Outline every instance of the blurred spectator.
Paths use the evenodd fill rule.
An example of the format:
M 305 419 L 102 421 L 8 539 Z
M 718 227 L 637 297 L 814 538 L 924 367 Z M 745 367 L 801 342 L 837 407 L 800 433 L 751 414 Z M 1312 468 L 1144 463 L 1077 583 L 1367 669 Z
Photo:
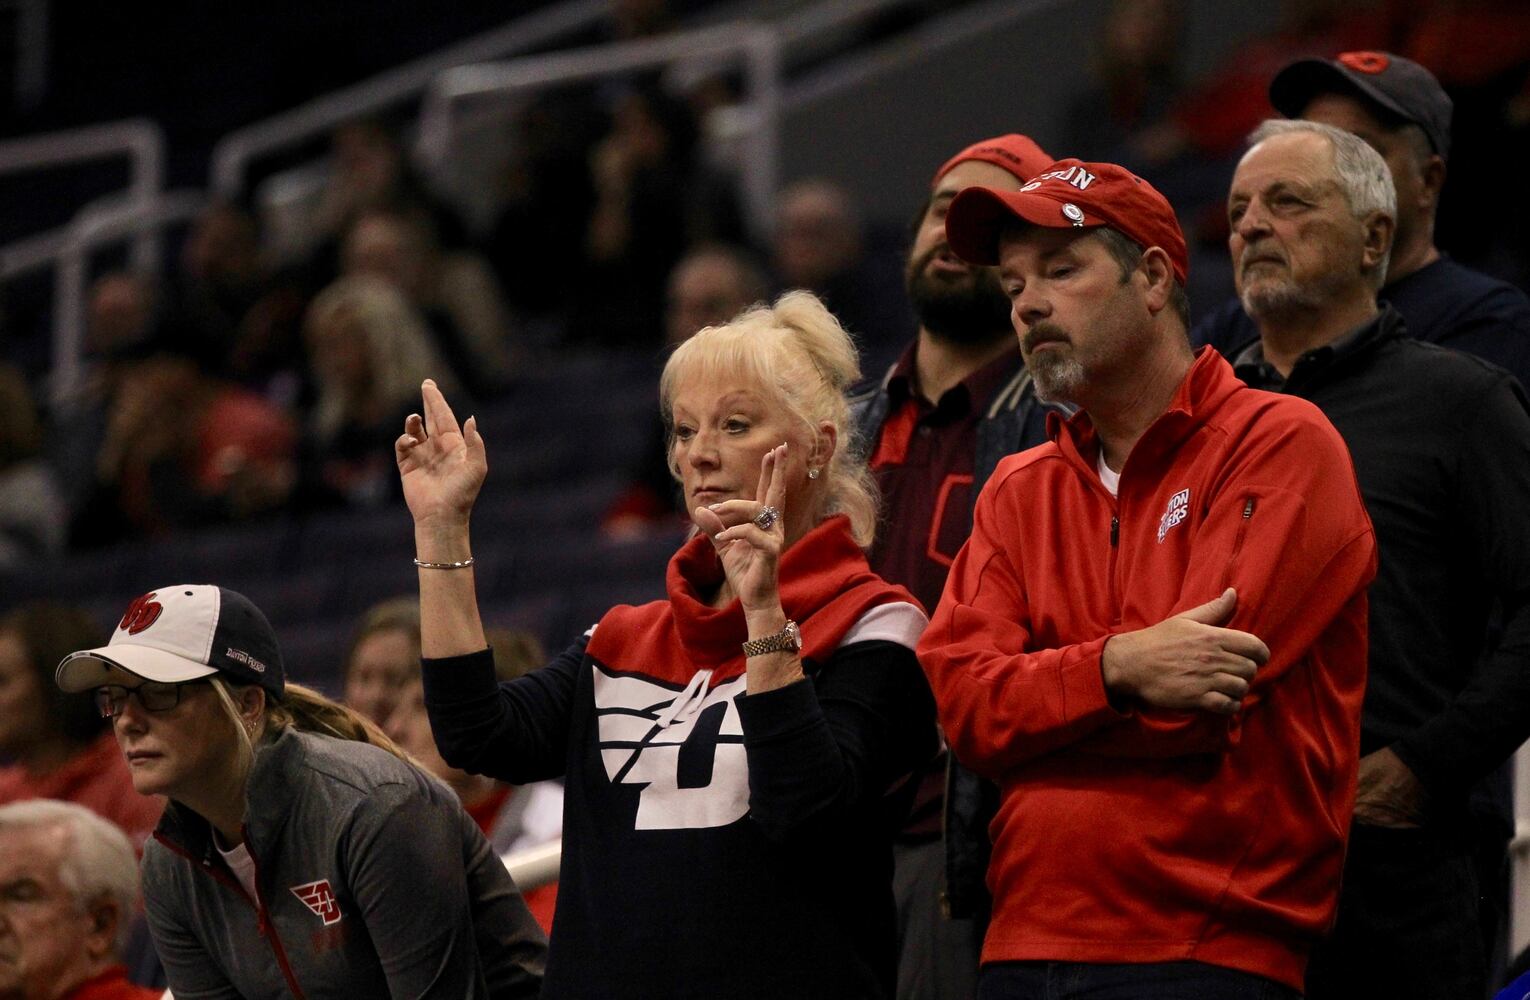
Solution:
M 698 155 L 699 131 L 687 105 L 654 86 L 641 86 L 628 91 L 617 103 L 609 133 L 594 147 L 590 162 L 595 198 L 585 239 L 586 287 L 600 289 L 600 294 L 577 297 L 571 331 L 574 338 L 612 345 L 650 347 L 659 344 L 663 333 L 665 279 L 688 247 L 710 240 L 737 242 L 744 238 L 742 216 L 731 182 L 703 163 Z
M 350 228 L 342 246 L 342 271 L 348 275 L 367 275 L 382 280 L 404 296 L 427 322 L 439 350 L 476 396 L 490 396 L 504 388 L 512 369 L 507 312 L 494 276 L 480 255 L 462 250 L 444 251 L 437 243 L 426 216 L 418 212 L 401 212 L 388 209 L 369 209 L 362 212 Z
M 179 271 L 172 277 L 167 320 L 172 349 L 194 359 L 207 373 L 230 378 L 287 405 L 295 401 L 299 390 L 300 325 L 304 296 L 290 276 L 274 273 L 262 256 L 256 219 L 243 209 L 227 203 L 214 203 L 198 216 L 182 248 Z
M 761 268 L 746 251 L 713 243 L 693 251 L 679 262 L 669 277 L 666 316 L 666 340 L 671 347 L 677 346 L 703 327 L 722 324 L 768 294 L 768 284 Z M 640 459 L 629 470 L 629 484 L 603 515 L 602 530 L 610 538 L 637 537 L 658 525 L 678 525 L 684 516 L 679 507 L 679 488 L 669 467 L 667 434 L 663 421 L 656 417 Z
M 319 214 L 320 235 L 327 241 L 337 240 L 362 212 L 372 209 L 419 210 L 428 212 L 443 244 L 460 246 L 464 237 L 462 224 L 455 214 L 432 196 L 409 162 L 407 153 L 399 137 L 380 121 L 362 121 L 339 126 L 332 137 L 332 171 Z
M 1065 119 L 1068 132 L 1064 146 L 1068 154 L 1088 160 L 1116 162 L 1135 158 L 1127 148 L 1127 137 L 1164 119 L 1180 86 L 1179 72 L 1184 26 L 1183 0 L 1115 0 L 1101 28 L 1099 46 L 1093 63 L 1098 86 L 1079 95 L 1071 104 Z
M 251 392 L 207 376 L 187 359 L 161 355 L 117 368 L 110 397 L 103 401 L 104 428 L 95 457 L 93 494 L 75 519 L 75 540 L 84 543 L 111 541 L 117 533 L 157 535 L 184 526 L 245 519 L 281 507 L 291 495 L 296 479 L 297 428 L 286 414 Z
M 1271 35 L 1250 39 L 1235 47 L 1212 74 L 1183 95 L 1169 120 L 1162 128 L 1137 136 L 1137 150 L 1144 168 L 1158 166 L 1189 150 L 1215 159 L 1239 153 L 1246 134 L 1267 116 L 1269 108 L 1266 93 L 1269 79 L 1283 66 L 1298 58 L 1330 56 L 1346 50 L 1370 48 L 1386 43 L 1389 33 L 1387 13 L 1376 0 L 1283 0 L 1281 26 Z
M 113 272 L 102 276 L 93 284 L 87 300 L 85 351 L 90 357 L 111 360 L 145 356 L 158 346 L 160 303 L 156 288 L 148 279 L 126 272 Z
M 0 804 L 36 798 L 61 799 L 85 806 L 121 827 L 136 848 L 141 846 L 160 816 L 164 801 L 134 792 L 126 762 L 108 726 L 88 694 L 66 695 L 51 682 L 56 665 L 72 650 L 98 643 L 101 632 L 80 609 L 36 602 L 16 608 L 0 619 L 0 757 L 12 762 L 0 770 Z
M 856 341 L 864 371 L 883 371 L 914 333 L 914 325 L 903 287 L 901 262 L 892 254 L 867 254 L 862 224 L 849 193 L 836 183 L 821 179 L 809 179 L 791 185 L 780 194 L 773 250 L 775 272 L 783 288 L 803 288 L 817 293 Z
M 488 252 L 507 299 L 520 320 L 561 328 L 579 281 L 589 219 L 595 196 L 588 164 L 590 152 L 602 134 L 601 116 L 583 94 L 557 92 L 540 96 L 514 121 L 510 160 L 505 173 L 504 202 L 488 241 Z
M 762 269 L 751 254 L 738 248 L 722 244 L 708 244 L 695 249 L 684 257 L 671 272 L 667 286 L 666 321 L 666 342 L 670 348 L 678 346 L 703 327 L 722 324 L 750 305 L 765 300 L 769 291 L 768 282 Z
M 557 840 L 561 836 L 563 787 L 559 781 L 548 780 L 517 787 L 449 766 L 441 757 L 433 737 L 425 705 L 419 658 L 418 601 L 407 599 L 416 609 L 411 655 L 412 673 L 385 726 L 388 735 L 421 766 L 455 790 L 465 809 L 488 838 L 496 853 L 503 857 Z M 547 660 L 540 642 L 527 632 L 504 629 L 487 629 L 486 638 L 494 653 L 496 675 L 501 682 L 509 682 L 543 665 Z M 522 892 L 529 909 L 545 931 L 551 930 L 557 887 L 554 883 Z
M 7 1000 L 158 1000 L 162 992 L 129 984 L 122 959 L 131 920 L 138 908 L 138 871 L 133 849 L 123 833 L 85 808 L 67 802 L 39 800 L 0 806 L 0 998 Z
M 53 470 L 40 458 L 42 431 L 36 408 L 20 371 L 0 364 L 0 569 L 18 568 L 56 554 L 64 547 L 68 521 L 63 496 Z
M 1456 256 L 1524 287 L 1530 287 L 1530 202 L 1521 197 L 1503 199 L 1500 185 L 1504 163 L 1522 163 L 1530 153 L 1530 6 L 1518 0 L 1448 0 L 1430 4 L 1400 51 L 1429 68 L 1454 99 L 1450 180 L 1443 194 L 1439 242 Z
M 400 597 L 375 604 L 362 615 L 344 661 L 343 702 L 378 725 L 384 725 L 390 720 L 409 687 L 420 675 L 419 652 L 420 624 L 418 599 L 411 597 Z
M 308 357 L 318 396 L 308 422 L 304 444 L 302 493 L 305 504 L 342 502 L 354 506 L 374 506 L 397 494 L 391 443 L 404 417 L 413 410 L 421 382 L 428 377 L 450 384 L 456 381 L 432 343 L 422 319 L 397 290 L 374 277 L 354 276 L 341 279 L 317 295 L 304 322 Z

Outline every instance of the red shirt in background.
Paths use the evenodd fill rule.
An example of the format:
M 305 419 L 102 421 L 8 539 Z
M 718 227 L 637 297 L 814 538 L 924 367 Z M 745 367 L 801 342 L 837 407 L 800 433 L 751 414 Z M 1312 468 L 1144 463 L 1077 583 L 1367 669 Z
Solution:
M 128 981 L 125 967 L 118 965 L 81 984 L 64 996 L 61 1000 L 159 1000 L 165 991 L 137 986 Z
M 931 614 L 938 603 L 952 562 L 969 535 L 978 426 L 995 393 L 1013 377 L 1022 364 L 1018 351 L 1008 352 L 945 392 L 934 405 L 915 390 L 915 348 L 911 346 L 896 365 L 887 385 L 891 405 L 869 461 L 883 499 L 883 515 L 869 559 L 873 571 L 888 581 L 906 586 Z
M 120 827 L 128 836 L 136 851 L 141 851 L 144 842 L 156 826 L 165 804 L 162 797 L 140 795 L 134 790 L 126 761 L 111 731 L 107 730 L 66 763 L 50 772 L 39 774 L 30 772 L 21 763 L 0 768 L 0 804 L 42 798 L 72 802 L 86 807 Z

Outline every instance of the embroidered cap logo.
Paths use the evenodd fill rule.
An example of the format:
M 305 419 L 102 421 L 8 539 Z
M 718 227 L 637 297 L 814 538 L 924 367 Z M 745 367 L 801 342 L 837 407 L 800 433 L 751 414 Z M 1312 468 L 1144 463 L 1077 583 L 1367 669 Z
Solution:
M 137 635 L 151 626 L 158 618 L 163 610 L 163 606 L 154 600 L 158 592 L 151 592 L 135 599 L 129 606 L 117 627 L 131 635 Z

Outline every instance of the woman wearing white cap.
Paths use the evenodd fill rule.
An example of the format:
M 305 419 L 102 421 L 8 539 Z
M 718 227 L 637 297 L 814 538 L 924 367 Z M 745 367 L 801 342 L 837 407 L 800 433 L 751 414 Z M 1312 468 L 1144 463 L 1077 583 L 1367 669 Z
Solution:
M 698 530 L 669 563 L 666 601 L 614 608 L 551 664 L 498 686 L 474 598 L 467 518 L 486 471 L 485 446 L 471 418 L 462 429 L 434 383 L 424 383 L 425 420 L 412 415 L 396 445 L 404 492 L 414 518 L 420 576 L 425 696 L 437 744 L 448 764 L 514 782 L 565 777 L 562 869 L 544 998 L 834 998 L 891 997 L 895 968 L 890 839 L 902 815 L 885 793 L 937 750 L 933 702 L 912 649 L 926 619 L 910 594 L 872 574 L 863 553 L 875 523 L 874 491 L 864 465 L 844 445 L 850 424 L 843 390 L 858 376 L 854 348 L 835 318 L 811 294 L 793 293 L 698 334 L 673 352 L 660 383 L 671 461 Z
M 264 615 L 241 594 L 215 586 L 184 585 L 158 589 L 131 602 L 107 646 L 73 653 L 58 666 L 57 683 L 67 691 L 94 690 L 102 713 L 111 718 L 138 792 L 166 795 L 171 801 L 143 854 L 144 896 L 149 925 L 171 989 L 177 997 L 258 1000 L 303 996 L 532 997 L 539 990 L 544 944 L 512 882 L 452 793 L 407 762 L 377 728 L 314 691 L 287 683 L 275 637 Z

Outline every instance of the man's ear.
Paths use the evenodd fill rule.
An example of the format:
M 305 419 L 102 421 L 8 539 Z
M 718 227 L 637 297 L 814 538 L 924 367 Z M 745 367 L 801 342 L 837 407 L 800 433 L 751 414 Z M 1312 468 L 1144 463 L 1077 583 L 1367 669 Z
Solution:
M 85 940 L 85 949 L 88 956 L 93 959 L 103 959 L 115 957 L 116 944 L 119 926 L 124 917 L 116 901 L 108 897 L 102 897 L 91 904 L 87 912 L 88 924 Z
M 1153 246 L 1145 251 L 1138 265 L 1138 271 L 1144 276 L 1146 283 L 1146 303 L 1149 310 L 1155 316 L 1168 305 L 1174 288 L 1175 276 L 1169 256 L 1161 247 Z
M 1421 164 L 1420 173 L 1422 181 L 1422 189 L 1428 197 L 1428 208 L 1431 213 L 1437 208 L 1447 173 L 1447 167 L 1444 159 L 1439 154 L 1432 154 Z
M 1362 253 L 1362 265 L 1366 273 L 1370 273 L 1378 266 L 1391 248 L 1395 231 L 1395 220 L 1381 212 L 1373 212 L 1364 222 L 1364 243 Z

